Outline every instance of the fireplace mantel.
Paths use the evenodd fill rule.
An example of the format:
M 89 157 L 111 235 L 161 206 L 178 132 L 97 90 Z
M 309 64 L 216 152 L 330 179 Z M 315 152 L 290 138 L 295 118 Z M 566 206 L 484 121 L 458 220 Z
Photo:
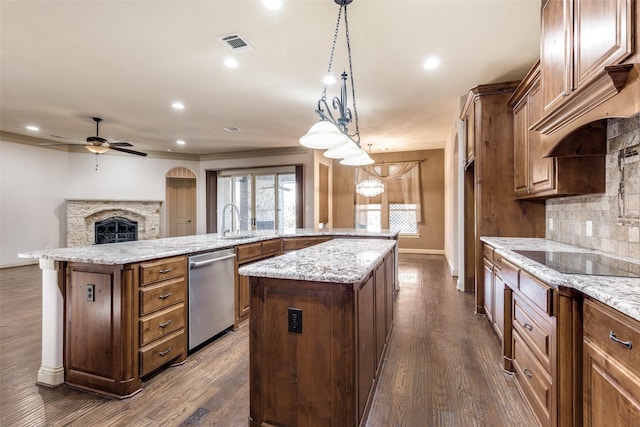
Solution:
M 67 210 L 67 247 L 85 246 L 94 244 L 95 236 L 94 225 L 96 221 L 101 221 L 116 216 L 125 218 L 138 223 L 138 240 L 156 239 L 160 237 L 160 208 L 163 201 L 153 200 L 126 200 L 104 199 L 65 199 Z

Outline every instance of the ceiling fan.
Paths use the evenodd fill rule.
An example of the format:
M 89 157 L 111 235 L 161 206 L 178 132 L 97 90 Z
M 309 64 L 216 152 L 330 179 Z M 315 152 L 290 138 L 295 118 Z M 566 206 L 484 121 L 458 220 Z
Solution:
M 52 137 L 74 141 L 82 143 L 87 150 L 96 154 L 102 154 L 109 150 L 113 150 L 140 156 L 147 156 L 147 153 L 137 151 L 128 149 L 121 147 L 132 147 L 133 145 L 125 141 L 115 141 L 111 142 L 99 135 L 99 125 L 103 120 L 102 118 L 95 117 L 91 118 L 96 122 L 96 136 L 91 136 L 86 138 L 86 142 L 83 141 L 51 134 Z M 67 143 L 63 144 L 55 143 L 43 143 L 42 146 L 65 145 L 81 145 L 79 144 Z

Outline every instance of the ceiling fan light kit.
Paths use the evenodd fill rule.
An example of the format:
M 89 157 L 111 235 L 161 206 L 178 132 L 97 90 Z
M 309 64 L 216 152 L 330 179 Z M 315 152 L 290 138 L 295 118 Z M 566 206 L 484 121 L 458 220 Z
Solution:
M 347 105 L 347 81 L 348 75 L 345 70 L 341 75 L 341 86 L 340 97 L 333 97 L 331 109 L 328 103 L 326 93 L 328 84 L 326 79 L 315 112 L 321 119 L 299 140 L 300 144 L 308 148 L 319 149 L 328 149 L 324 156 L 330 158 L 352 159 L 345 164 L 353 166 L 366 165 L 374 162 L 360 146 L 360 136 L 355 94 L 347 12 L 347 6 L 354 0 L 333 0 L 340 6 L 329 61 L 327 74 L 330 76 L 336 44 L 343 12 L 344 17 L 349 70 L 351 77 L 351 87 L 353 112 Z M 348 125 L 353 121 L 355 125 L 355 130 L 354 134 L 349 134 Z M 336 119 L 331 111 L 332 107 L 339 115 Z

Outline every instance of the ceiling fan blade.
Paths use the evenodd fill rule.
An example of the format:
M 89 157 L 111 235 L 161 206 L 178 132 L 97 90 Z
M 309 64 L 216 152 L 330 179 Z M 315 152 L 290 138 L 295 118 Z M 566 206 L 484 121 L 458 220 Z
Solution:
M 122 152 L 135 155 L 142 156 L 147 156 L 147 153 L 126 149 L 115 146 L 114 146 L 109 147 L 113 150 Z
M 81 140 L 73 138 L 61 136 L 55 135 L 50 135 L 51 137 L 60 138 L 58 139 L 63 139 L 71 141 L 74 141 L 83 144 L 87 142 L 85 140 Z
M 130 143 L 125 141 L 117 141 L 113 142 L 108 142 L 109 146 L 114 147 L 130 147 L 134 146 Z

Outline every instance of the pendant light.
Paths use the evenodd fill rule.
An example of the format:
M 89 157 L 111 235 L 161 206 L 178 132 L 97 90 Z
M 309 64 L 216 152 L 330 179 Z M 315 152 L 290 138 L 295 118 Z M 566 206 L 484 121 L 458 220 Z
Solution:
M 340 115 L 335 118 L 327 101 L 327 81 L 324 82 L 322 93 L 317 105 L 316 114 L 320 117 L 320 121 L 313 125 L 307 133 L 299 139 L 300 144 L 306 147 L 316 149 L 329 149 L 323 154 L 329 158 L 360 158 L 360 162 L 367 161 L 363 156 L 370 157 L 360 148 L 360 139 L 358 117 L 356 106 L 353 72 L 347 13 L 347 6 L 354 0 L 333 0 L 340 6 L 329 61 L 327 75 L 330 75 L 333 62 L 334 54 L 342 16 L 344 12 L 345 29 L 349 68 L 349 72 L 351 76 L 351 86 L 353 113 L 347 105 L 347 81 L 348 75 L 345 70 L 341 76 L 341 86 L 340 97 L 334 97 L 332 101 L 332 108 Z M 353 119 L 355 123 L 355 132 L 350 134 L 348 128 Z M 361 164 L 371 164 L 369 163 L 357 163 Z

